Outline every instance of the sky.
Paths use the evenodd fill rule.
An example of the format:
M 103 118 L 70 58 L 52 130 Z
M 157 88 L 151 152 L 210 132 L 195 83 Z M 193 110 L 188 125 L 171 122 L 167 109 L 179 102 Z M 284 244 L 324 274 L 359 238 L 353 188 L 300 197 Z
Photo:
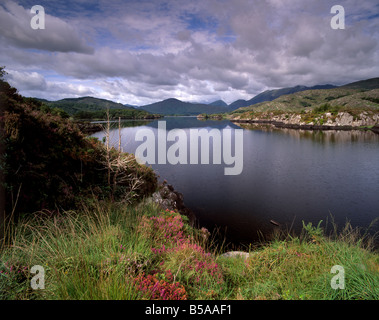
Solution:
M 333 84 L 338 85 L 379 76 L 379 0 L 190 0 L 137 0 L 133 1 L 115 0 L 28 0 L 14 1 L 0 0 L 0 65 L 6 67 L 7 79 L 22 95 L 54 100 L 70 97 L 92 96 L 132 105 L 144 105 L 170 98 L 176 98 L 184 101 L 207 103 L 221 99 L 229 104 L 238 99 L 249 99 L 266 90 L 301 85 Z M 45 29 L 35 29 L 31 28 L 31 21 L 36 14 L 30 12 L 33 5 L 42 5 L 45 13 Z M 344 7 L 345 29 L 333 29 L 330 22 L 337 13 L 331 13 L 331 9 L 335 4 Z

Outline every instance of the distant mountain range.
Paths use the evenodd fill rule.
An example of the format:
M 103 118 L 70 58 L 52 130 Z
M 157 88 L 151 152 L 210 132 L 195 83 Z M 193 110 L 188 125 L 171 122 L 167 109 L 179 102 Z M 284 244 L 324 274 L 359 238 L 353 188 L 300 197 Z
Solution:
M 202 113 L 210 114 L 219 113 L 223 113 L 228 111 L 226 107 L 217 105 L 209 104 L 205 104 L 184 102 L 173 98 L 172 98 L 140 107 L 142 109 L 147 111 L 151 113 L 165 115 L 184 115 L 189 116 L 194 115 L 198 115 Z
M 113 109 L 134 110 L 135 108 L 108 100 L 91 97 L 85 96 L 87 97 L 73 98 L 67 98 L 56 101 L 51 101 L 43 99 L 37 99 L 43 102 L 50 107 L 54 108 L 59 108 L 71 115 L 83 111 L 87 112 L 102 111 L 108 109 L 106 108 Z
M 283 95 L 271 101 L 266 101 L 237 109 L 228 114 L 237 115 L 243 118 L 250 116 L 252 111 L 256 114 L 269 111 L 284 112 L 300 112 L 307 108 L 311 109 L 319 107 L 335 107 L 337 108 L 342 107 L 351 110 L 379 110 L 379 78 L 374 78 L 366 80 L 359 81 L 345 85 L 328 89 L 320 89 L 301 91 L 286 95 Z
M 189 116 L 203 114 L 211 114 L 231 112 L 240 108 L 251 106 L 264 102 L 270 102 L 282 96 L 309 90 L 315 90 L 339 88 L 352 89 L 362 89 L 366 90 L 379 88 L 379 78 L 370 79 L 359 81 L 338 87 L 330 84 L 322 85 L 318 85 L 310 87 L 300 85 L 296 86 L 273 90 L 268 90 L 261 93 L 249 100 L 237 100 L 229 105 L 220 99 L 209 104 L 184 102 L 180 100 L 172 98 L 158 102 L 138 107 L 133 105 L 117 103 L 109 100 L 91 97 L 69 98 L 56 101 L 50 101 L 43 99 L 38 99 L 51 107 L 57 107 L 72 115 L 81 111 L 98 111 L 107 109 L 142 110 L 155 114 L 166 115 L 185 115 Z
M 319 85 L 311 87 L 303 86 L 298 86 L 285 88 L 274 90 L 268 90 L 261 93 L 249 100 L 243 100 L 241 99 L 234 102 L 229 105 L 222 100 L 218 100 L 208 104 L 191 103 L 185 102 L 175 99 L 168 99 L 163 101 L 140 107 L 145 110 L 153 113 L 167 115 L 177 114 L 184 115 L 197 115 L 201 113 L 209 114 L 230 112 L 240 108 L 250 106 L 262 102 L 274 100 L 280 96 L 308 90 L 328 89 L 337 88 L 333 85 L 327 84 L 325 85 Z
M 214 106 L 224 107 L 228 107 L 228 104 L 222 100 L 219 100 L 215 101 L 211 103 L 207 104 L 209 105 Z
M 337 87 L 329 84 L 324 85 L 319 85 L 311 87 L 297 85 L 299 86 L 290 87 L 274 90 L 268 90 L 261 93 L 249 100 L 238 100 L 232 103 L 228 107 L 229 111 L 232 111 L 242 107 L 246 107 L 252 105 L 262 102 L 271 101 L 276 99 L 281 96 L 303 91 L 310 90 L 327 89 L 331 89 Z
M 208 104 L 194 103 L 184 102 L 177 99 L 169 99 L 139 107 L 142 109 L 152 113 L 167 115 L 197 115 L 202 113 L 209 114 L 230 112 L 242 107 L 244 107 L 267 101 L 271 101 L 281 96 L 307 90 L 329 89 L 337 87 L 329 84 L 328 84 L 326 85 L 319 85 L 311 87 L 303 86 L 298 86 L 285 88 L 274 90 L 267 90 L 249 100 L 237 100 L 229 105 L 222 100 L 218 100 Z
M 341 86 L 340 87 L 340 88 L 353 89 L 370 90 L 379 88 L 379 78 L 370 78 L 372 79 L 363 80 L 351 83 Z

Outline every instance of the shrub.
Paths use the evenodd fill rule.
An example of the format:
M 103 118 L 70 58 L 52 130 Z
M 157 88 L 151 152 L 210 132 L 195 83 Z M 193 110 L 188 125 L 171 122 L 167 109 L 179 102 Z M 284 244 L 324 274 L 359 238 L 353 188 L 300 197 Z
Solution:
M 73 208 L 96 189 L 96 196 L 104 198 L 111 196 L 113 200 L 124 200 L 129 201 L 141 198 L 154 192 L 157 186 L 157 178 L 152 169 L 137 163 L 133 155 L 121 154 L 115 149 L 111 150 L 110 157 L 112 173 L 110 186 L 107 173 L 106 151 L 103 144 L 93 139 L 86 139 L 74 122 L 70 121 L 62 110 L 48 107 L 36 99 L 24 98 L 18 95 L 16 90 L 7 83 L 0 80 L 0 104 L 5 108 L 0 115 L 2 136 L 5 151 L 1 158 L 1 165 L 4 169 L 6 200 L 6 212 L 10 213 L 15 209 L 14 213 L 16 218 L 20 213 L 28 213 L 46 209 L 52 211 L 59 209 L 69 210 Z M 119 162 L 124 165 L 118 166 Z
M 150 275 L 146 275 L 143 273 L 137 276 L 134 281 L 136 287 L 141 293 L 144 298 L 156 300 L 187 300 L 187 296 L 186 291 L 183 285 L 178 282 L 173 282 L 173 278 L 172 274 L 169 269 L 165 274 L 161 274 L 157 273 Z

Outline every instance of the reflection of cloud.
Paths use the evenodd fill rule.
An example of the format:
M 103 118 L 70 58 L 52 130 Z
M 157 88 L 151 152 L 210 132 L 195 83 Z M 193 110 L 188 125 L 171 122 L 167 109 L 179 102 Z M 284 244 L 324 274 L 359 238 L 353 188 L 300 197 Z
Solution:
M 25 0 L 23 7 L 10 2 L 0 8 L 0 52 L 6 66 L 10 69 L 21 72 L 58 73 L 60 82 L 85 81 L 88 86 L 95 85 L 91 90 L 105 97 L 126 103 L 142 105 L 172 97 L 190 101 L 209 101 L 222 99 L 230 103 L 240 98 L 248 99 L 266 89 L 298 85 L 339 84 L 378 76 L 379 71 L 378 28 L 379 17 L 373 16 L 373 1 L 348 0 L 344 2 L 346 17 L 346 30 L 334 30 L 330 29 L 330 9 L 335 3 L 329 0 L 310 1 L 290 0 L 284 2 L 276 0 L 180 1 L 111 1 L 99 0 L 94 7 L 90 0 L 72 1 L 40 1 L 46 12 L 46 29 L 41 32 L 36 32 L 30 28 L 29 0 Z M 93 51 L 83 40 L 80 35 L 84 35 L 93 42 Z M 15 79 L 15 84 L 23 85 L 21 79 Z M 25 48 L 33 48 L 45 51 L 30 51 Z M 49 83 L 56 80 L 47 78 Z

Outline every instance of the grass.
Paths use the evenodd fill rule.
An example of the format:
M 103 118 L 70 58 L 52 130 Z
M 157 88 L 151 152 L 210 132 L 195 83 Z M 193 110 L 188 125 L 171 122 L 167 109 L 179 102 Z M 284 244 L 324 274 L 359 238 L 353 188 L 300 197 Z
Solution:
M 194 229 L 188 225 L 188 219 L 175 212 L 163 211 L 145 199 L 138 205 L 120 205 L 116 203 L 95 201 L 88 203 L 78 212 L 70 211 L 52 217 L 43 212 L 12 227 L 10 242 L 2 248 L 0 255 L 0 299 L 69 299 L 80 300 L 93 299 L 97 300 L 170 299 L 237 299 L 241 300 L 262 299 L 276 300 L 327 299 L 379 299 L 379 254 L 371 247 L 372 238 L 362 234 L 348 224 L 338 234 L 334 228 L 332 235 L 327 235 L 320 225 L 304 224 L 302 235 L 281 237 L 250 249 L 248 259 L 240 257 L 228 258 L 221 255 L 222 251 L 213 243 L 206 229 Z M 31 290 L 30 285 L 31 275 L 29 271 L 33 265 L 42 265 L 45 270 L 45 290 Z M 345 274 L 345 289 L 332 289 L 331 284 L 334 275 L 330 269 L 335 265 L 343 266 Z

